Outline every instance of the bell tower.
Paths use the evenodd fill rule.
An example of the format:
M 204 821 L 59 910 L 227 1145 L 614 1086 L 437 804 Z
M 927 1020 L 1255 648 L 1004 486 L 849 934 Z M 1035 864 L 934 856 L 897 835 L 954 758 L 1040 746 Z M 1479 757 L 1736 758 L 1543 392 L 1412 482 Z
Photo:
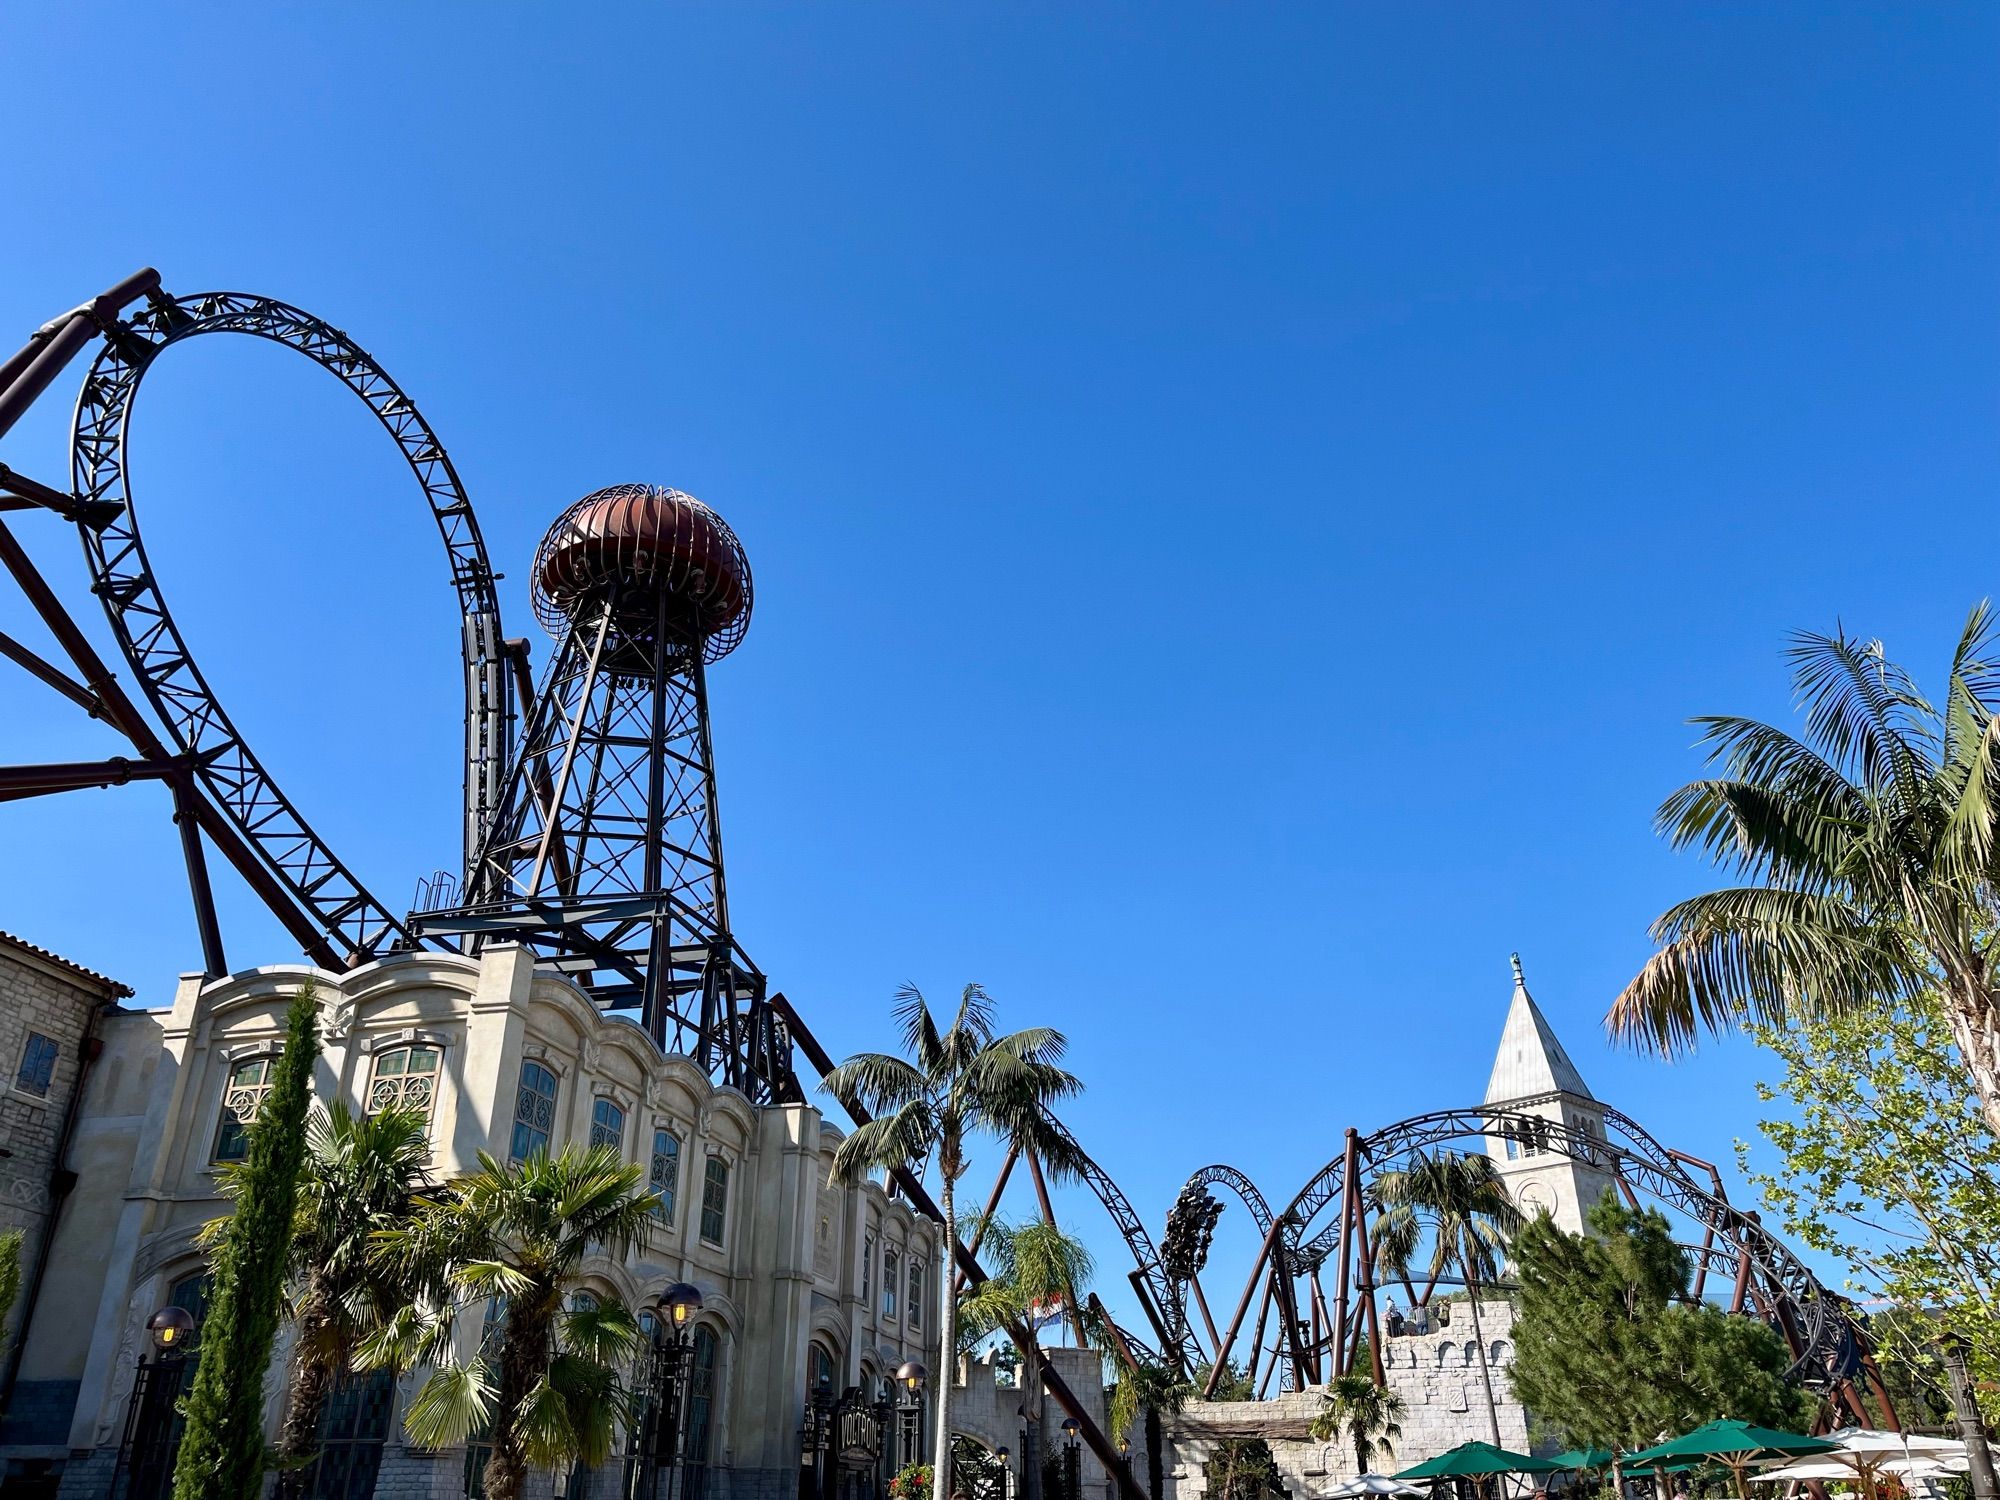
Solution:
M 1530 1216 L 1545 1208 L 1560 1228 L 1582 1233 L 1585 1213 L 1615 1182 L 1605 1141 L 1602 1106 L 1594 1098 L 1526 986 L 1520 956 L 1512 955 L 1514 989 L 1484 1101 L 1496 1114 L 1486 1146 L 1521 1211 Z

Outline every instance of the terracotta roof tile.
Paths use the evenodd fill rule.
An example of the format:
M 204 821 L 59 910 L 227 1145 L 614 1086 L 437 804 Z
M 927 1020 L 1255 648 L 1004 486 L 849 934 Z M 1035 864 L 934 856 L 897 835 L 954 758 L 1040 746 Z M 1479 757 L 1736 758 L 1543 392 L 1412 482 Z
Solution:
M 116 998 L 129 998 L 136 993 L 131 987 L 59 955 L 48 949 L 0 929 L 0 942 L 12 946 L 104 987 Z

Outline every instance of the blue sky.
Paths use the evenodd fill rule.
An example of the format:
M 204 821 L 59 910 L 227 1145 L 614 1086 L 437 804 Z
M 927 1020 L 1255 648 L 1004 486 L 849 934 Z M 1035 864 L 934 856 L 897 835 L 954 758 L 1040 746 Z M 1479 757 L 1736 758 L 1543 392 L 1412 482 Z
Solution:
M 2000 13 L 1982 6 L 1589 5 L 1487 6 L 804 6 L 34 7 L 12 18 L 0 326 L 12 340 L 142 263 L 179 291 L 237 287 L 285 297 L 353 332 L 423 404 L 475 496 L 521 634 L 526 556 L 554 512 L 585 490 L 628 479 L 677 484 L 716 505 L 746 540 L 759 598 L 747 643 L 712 676 L 735 918 L 747 945 L 837 1052 L 880 1042 L 892 987 L 985 981 L 1013 1021 L 1060 1023 L 1091 1086 L 1072 1122 L 1154 1224 L 1191 1168 L 1227 1159 L 1284 1195 L 1338 1150 L 1342 1131 L 1479 1095 L 1504 1015 L 1512 949 L 1590 1083 L 1675 1145 L 1722 1161 L 1758 1115 L 1751 1080 L 1774 1070 L 1737 1042 L 1669 1068 L 1602 1043 L 1603 1008 L 1648 953 L 1647 922 L 1709 877 L 1653 838 L 1651 809 L 1694 770 L 1692 712 L 1785 713 L 1784 634 L 1845 620 L 1934 677 L 1967 606 L 1994 591 L 1996 90 Z M 450 595 L 417 495 L 363 409 L 281 351 L 206 341 L 149 376 L 133 441 L 145 533 L 200 659 L 293 795 L 389 902 L 455 855 L 456 652 Z M 158 1002 L 197 956 L 162 794 L 134 787 L 0 807 L 0 924 L 118 975 Z M 0 674 L 8 759 L 111 754 L 119 746 L 34 683 Z M 68 388 L 0 445 L 15 468 L 59 477 Z M 233 889 L 228 934 L 239 965 L 295 956 Z M 81 563 L 56 522 L 17 525 L 81 608 Z M 1101 1217 L 1068 1203 L 1119 1285 L 1125 1265 Z M 3 592 L 0 629 L 33 634 Z

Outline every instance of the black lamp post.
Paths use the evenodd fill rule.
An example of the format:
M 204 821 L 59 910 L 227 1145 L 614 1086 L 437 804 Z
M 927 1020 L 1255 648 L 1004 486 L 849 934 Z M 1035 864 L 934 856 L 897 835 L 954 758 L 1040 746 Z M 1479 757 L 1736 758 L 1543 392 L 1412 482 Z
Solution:
M 684 1461 L 682 1420 L 692 1320 L 704 1304 L 701 1291 L 689 1282 L 676 1282 L 664 1290 L 657 1304 L 663 1331 L 653 1346 L 650 1379 L 651 1408 L 646 1412 L 647 1430 L 643 1453 L 641 1494 L 650 1497 L 656 1492 L 659 1470 L 677 1467 Z
M 1009 1465 L 1010 1451 L 1009 1446 L 1001 1445 L 995 1450 L 995 1454 L 1001 1465 L 1002 1473 L 1001 1500 L 1011 1500 L 1011 1470 Z
M 1064 1500 L 1081 1500 L 1080 1465 L 1080 1452 L 1078 1441 L 1079 1423 L 1075 1417 L 1066 1417 L 1060 1427 L 1064 1437 L 1063 1464 L 1062 1470 L 1065 1494 Z
M 895 1373 L 900 1392 L 898 1411 L 901 1458 L 898 1468 L 920 1462 L 922 1445 L 923 1391 L 928 1371 L 921 1361 L 911 1360 L 900 1366 Z
M 187 1374 L 185 1357 L 197 1324 L 187 1309 L 169 1304 L 152 1313 L 145 1325 L 152 1348 L 151 1358 L 142 1352 L 136 1367 L 119 1456 L 112 1479 L 114 1492 L 122 1475 L 127 1480 L 127 1500 L 152 1500 L 166 1491 L 178 1445 L 173 1412 Z

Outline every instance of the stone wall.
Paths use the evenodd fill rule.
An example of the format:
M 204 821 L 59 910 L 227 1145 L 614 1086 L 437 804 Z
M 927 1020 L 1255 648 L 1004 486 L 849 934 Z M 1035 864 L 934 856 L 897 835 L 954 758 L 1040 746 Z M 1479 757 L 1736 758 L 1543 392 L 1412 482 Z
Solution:
M 1170 1487 L 1176 1500 L 1197 1500 L 1207 1494 L 1203 1466 L 1221 1440 L 1265 1438 L 1294 1500 L 1323 1495 L 1358 1475 L 1351 1445 L 1342 1438 L 1320 1443 L 1309 1437 L 1308 1426 L 1324 1405 L 1324 1388 L 1311 1388 L 1265 1401 L 1188 1402 L 1168 1426 Z M 1379 1473 L 1404 1469 L 1468 1441 L 1493 1441 L 1469 1308 L 1460 1300 L 1449 1327 L 1423 1335 L 1392 1336 L 1384 1339 L 1385 1376 L 1407 1406 L 1393 1456 L 1378 1456 L 1374 1466 Z M 1498 1302 L 1482 1305 L 1482 1330 L 1493 1386 L 1501 1447 L 1528 1452 L 1527 1414 L 1513 1396 L 1507 1373 L 1513 1358 L 1511 1306 Z
M 33 1286 L 52 1216 L 58 1210 L 57 1176 L 65 1124 L 82 1071 L 83 1055 L 96 1013 L 123 993 L 122 986 L 0 933 L 0 1152 L 0 1230 L 20 1229 L 24 1234 L 21 1256 L 24 1289 Z M 68 1436 L 68 1407 L 75 1400 L 75 1383 L 39 1381 L 27 1370 L 16 1388 L 2 1441 L 15 1448 L 51 1447 L 59 1453 Z M 46 1091 L 39 1091 L 22 1076 L 31 1037 L 45 1038 L 57 1047 Z M 25 1294 L 0 1335 L 0 1369 L 11 1358 L 14 1339 L 27 1305 Z

